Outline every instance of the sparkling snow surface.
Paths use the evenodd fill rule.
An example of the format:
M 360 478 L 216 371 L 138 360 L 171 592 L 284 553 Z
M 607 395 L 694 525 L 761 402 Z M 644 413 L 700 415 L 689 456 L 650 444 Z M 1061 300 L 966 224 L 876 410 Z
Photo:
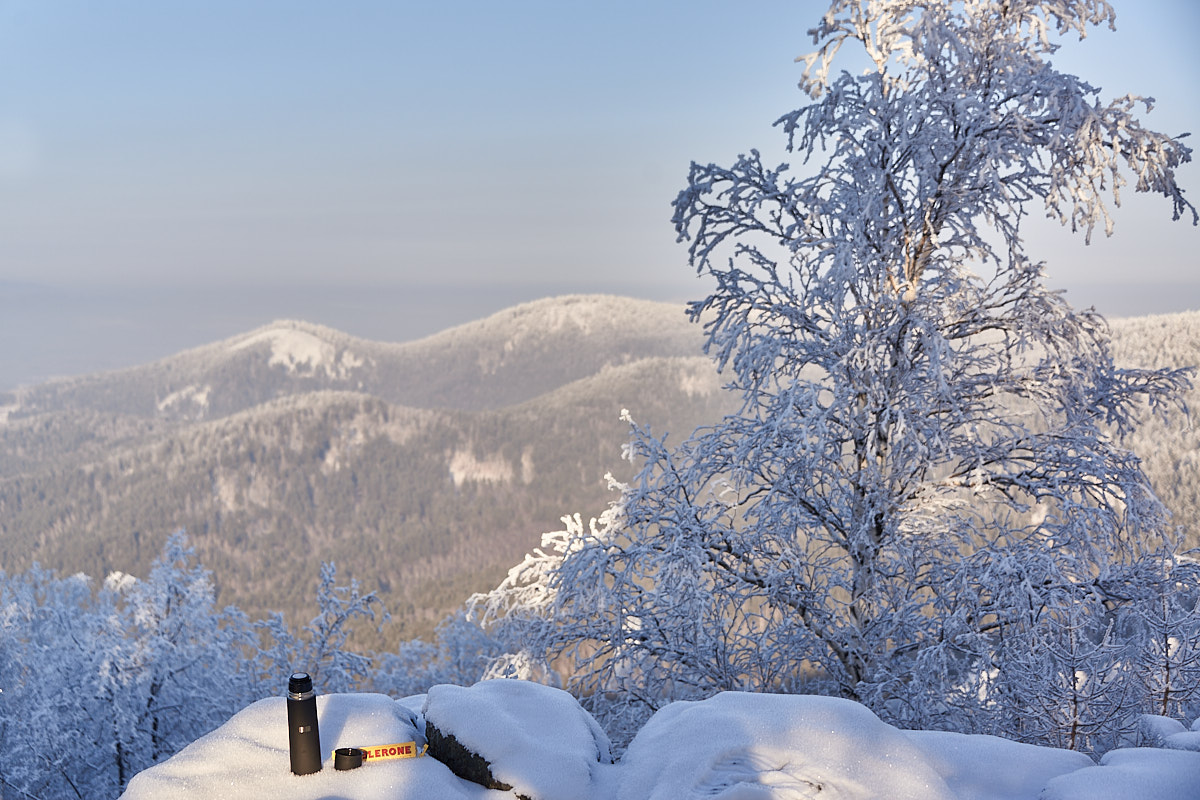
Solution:
M 1041 790 L 1052 777 L 1095 766 L 1088 756 L 1074 751 L 1034 746 L 992 736 L 933 731 L 904 731 L 904 735 L 920 749 L 928 763 L 940 774 L 958 800 L 1009 800 L 1013 798 L 1038 798 Z
M 1197 800 L 1200 796 L 1200 753 L 1152 748 L 1110 750 L 1098 765 L 1052 779 L 1037 800 Z
M 134 777 L 123 800 L 242 800 L 484 800 L 516 797 L 514 792 L 488 790 L 458 778 L 432 757 L 377 762 L 352 771 L 334 771 L 331 754 L 333 748 L 424 740 L 421 707 L 468 739 L 489 749 L 498 771 L 537 791 L 569 790 L 579 800 L 950 800 L 1200 800 L 1200 753 L 1171 749 L 1142 748 L 1111 751 L 1097 765 L 1078 753 L 1024 745 L 993 737 L 931 732 L 903 732 L 885 724 L 862 706 L 837 698 L 726 693 L 702 702 L 672 704 L 647 723 L 617 765 L 596 762 L 601 747 L 581 709 L 556 691 L 496 684 L 479 691 L 435 686 L 430 695 L 396 701 L 377 693 L 317 697 L 325 769 L 315 775 L 296 777 L 289 770 L 285 699 L 272 697 L 253 704 L 167 761 Z M 590 778 L 579 771 L 587 763 Z
M 865 707 L 843 699 L 815 696 L 723 693 L 703 702 L 677 702 L 658 712 L 638 733 L 622 761 L 624 772 L 617 800 L 670 800 L 718 797 L 729 800 L 760 800 L 820 797 L 824 800 L 887 798 L 891 800 L 955 800 L 955 795 L 923 756 L 920 749 L 895 728 L 884 723 Z

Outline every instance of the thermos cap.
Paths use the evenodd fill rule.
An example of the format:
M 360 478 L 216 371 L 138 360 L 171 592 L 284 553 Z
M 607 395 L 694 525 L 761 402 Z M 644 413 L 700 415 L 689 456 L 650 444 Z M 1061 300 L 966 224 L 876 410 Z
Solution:
M 362 765 L 364 752 L 361 748 L 340 748 L 335 750 L 335 769 L 344 771 L 357 768 Z
M 289 680 L 288 689 L 289 693 L 294 694 L 300 694 L 313 691 L 312 680 L 309 673 L 299 672 L 292 674 Z

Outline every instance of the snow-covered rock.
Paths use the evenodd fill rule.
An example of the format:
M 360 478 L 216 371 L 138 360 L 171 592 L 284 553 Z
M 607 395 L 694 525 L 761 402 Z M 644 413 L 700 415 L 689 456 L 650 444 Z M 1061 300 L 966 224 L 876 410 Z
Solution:
M 418 731 L 419 718 L 408 708 L 383 694 L 336 694 L 317 697 L 319 731 L 325 762 L 321 772 L 304 776 L 293 775 L 290 770 L 286 701 L 283 697 L 266 698 L 245 708 L 224 725 L 196 741 L 170 759 L 138 774 L 130 782 L 121 800 L 316 800 L 320 798 L 352 798 L 356 800 L 394 800 L 398 798 L 436 798 L 447 800 L 486 800 L 497 795 L 454 776 L 443 764 L 427 757 L 369 763 L 351 771 L 335 771 L 332 753 L 335 748 L 391 744 L 423 740 Z
M 1200 753 L 1152 748 L 1131 748 L 1111 751 L 1101 758 L 1100 765 L 1058 776 L 1049 781 L 1039 800 L 1200 800 Z
M 656 713 L 635 737 L 621 761 L 622 772 L 618 800 L 801 800 L 818 797 L 833 800 L 956 800 L 956 796 L 926 759 L 922 749 L 897 729 L 880 721 L 869 709 L 852 701 L 822 696 L 776 695 L 725 692 L 700 702 L 674 702 Z
M 528 681 L 490 679 L 468 688 L 443 684 L 430 688 L 422 711 L 431 743 L 440 737 L 452 737 L 458 745 L 483 760 L 491 779 L 510 788 L 517 796 L 540 800 L 577 800 L 591 796 L 600 765 L 611 763 L 610 744 L 604 731 L 570 693 Z

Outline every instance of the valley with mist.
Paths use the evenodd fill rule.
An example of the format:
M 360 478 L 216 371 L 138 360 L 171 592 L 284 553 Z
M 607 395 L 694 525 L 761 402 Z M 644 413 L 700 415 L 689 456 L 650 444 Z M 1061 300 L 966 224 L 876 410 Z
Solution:
M 588 294 L 530 302 L 417 341 L 398 343 L 368 341 L 304 322 L 278 322 L 144 366 L 25 386 L 0 398 L 0 563 L 11 575 L 36 563 L 64 574 L 83 572 L 98 582 L 113 570 L 143 576 L 170 533 L 183 528 L 201 563 L 213 572 L 220 605 L 234 604 L 254 618 L 281 610 L 293 625 L 313 617 L 320 563 L 336 562 L 339 582 L 353 580 L 381 597 L 392 617 L 380 633 L 360 624 L 351 643 L 361 650 L 387 650 L 406 639 L 426 635 L 472 593 L 493 587 L 566 514 L 598 515 L 615 496 L 604 475 L 626 480 L 634 470 L 620 455 L 629 430 L 621 411 L 680 442 L 694 429 L 734 409 L 735 397 L 721 389 L 721 377 L 701 350 L 703 332 L 674 304 Z M 1200 545 L 1200 433 L 1180 413 L 1148 419 L 1127 444 L 1144 460 L 1149 477 L 1191 546 Z M 1200 363 L 1200 312 L 1112 320 L 1114 355 L 1119 366 L 1182 367 Z M 1191 409 L 1200 408 L 1200 390 L 1187 397 Z

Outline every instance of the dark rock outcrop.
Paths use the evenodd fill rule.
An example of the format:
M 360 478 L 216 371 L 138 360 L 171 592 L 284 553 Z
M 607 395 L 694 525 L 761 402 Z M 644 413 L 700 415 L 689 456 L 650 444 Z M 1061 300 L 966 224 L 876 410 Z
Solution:
M 447 766 L 456 776 L 487 788 L 509 791 L 523 800 L 575 800 L 593 795 L 597 772 L 611 762 L 611 745 L 605 732 L 573 696 L 563 690 L 528 681 L 502 679 L 486 680 L 469 687 L 438 685 L 429 688 L 423 706 L 428 754 Z
M 453 735 L 444 733 L 431 723 L 427 722 L 425 732 L 428 745 L 427 755 L 431 756 L 443 763 L 458 777 L 478 784 L 490 789 L 505 791 L 512 790 L 512 786 L 495 779 L 491 771 L 491 765 L 486 759 L 462 745 Z M 531 800 L 525 796 L 518 794 L 518 799 Z

